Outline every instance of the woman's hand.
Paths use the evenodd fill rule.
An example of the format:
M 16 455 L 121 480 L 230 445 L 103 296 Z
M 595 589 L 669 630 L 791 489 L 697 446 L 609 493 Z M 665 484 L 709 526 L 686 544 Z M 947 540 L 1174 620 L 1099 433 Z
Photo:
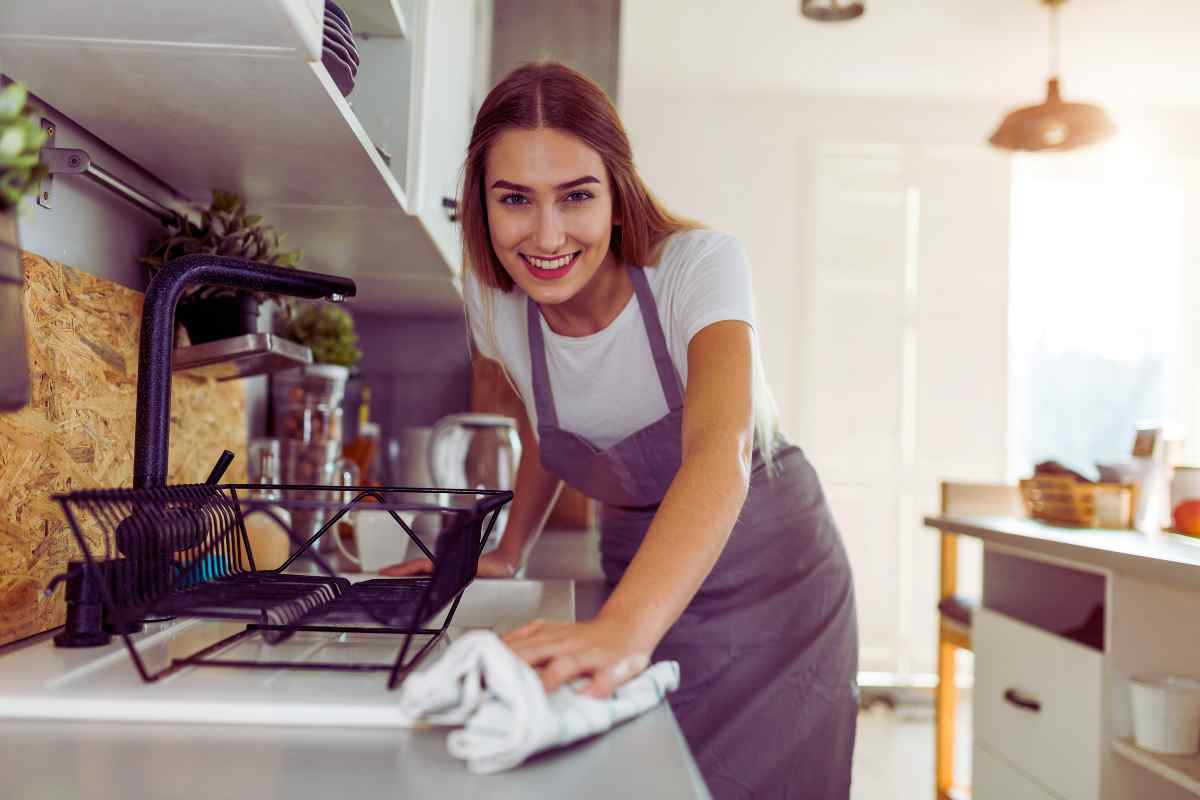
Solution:
M 592 697 L 608 697 L 614 689 L 643 671 L 648 665 L 653 645 L 638 641 L 628 625 L 598 617 L 588 622 L 570 623 L 536 620 L 506 634 L 503 639 L 517 655 L 536 669 L 547 693 L 579 677 L 588 679 L 580 691 Z
M 477 577 L 486 578 L 514 578 L 519 568 L 515 560 L 506 554 L 497 550 L 485 554 L 480 557 L 477 564 Z M 420 558 L 381 568 L 379 574 L 395 577 L 401 577 L 425 574 L 432 574 L 432 562 L 426 558 Z

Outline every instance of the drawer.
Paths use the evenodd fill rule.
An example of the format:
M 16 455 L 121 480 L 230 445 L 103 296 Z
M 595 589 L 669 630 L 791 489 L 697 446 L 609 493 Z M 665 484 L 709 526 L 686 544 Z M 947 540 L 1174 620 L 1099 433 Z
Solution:
M 982 607 L 974 616 L 972 628 L 973 648 L 975 652 L 974 723 L 975 741 L 1002 758 L 1015 768 L 1067 800 L 1092 800 L 1098 796 L 1101 758 L 1102 653 Z
M 1012 767 L 1001 758 L 977 743 L 972 750 L 972 800 L 1062 800 Z

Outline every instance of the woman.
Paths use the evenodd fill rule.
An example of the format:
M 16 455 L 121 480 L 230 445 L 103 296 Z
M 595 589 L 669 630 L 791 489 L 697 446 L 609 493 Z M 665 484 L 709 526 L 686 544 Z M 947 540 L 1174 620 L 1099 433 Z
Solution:
M 537 64 L 515 69 L 491 91 L 478 113 L 467 156 L 461 213 L 468 270 L 464 293 L 474 342 L 483 355 L 500 363 L 524 402 L 523 445 L 508 522 L 498 549 L 480 558 L 480 575 L 512 577 L 525 561 L 563 480 L 601 502 L 601 558 L 611 594 L 595 619 L 573 624 L 537 620 L 504 637 L 515 652 L 538 670 L 548 691 L 581 677 L 588 693 L 603 697 L 654 660 L 673 659 L 681 664 L 682 685 L 669 701 L 714 797 L 847 798 L 857 709 L 857 637 L 850 568 L 816 476 L 800 451 L 779 438 L 757 351 L 748 265 L 737 240 L 678 219 L 659 206 L 635 171 L 626 134 L 608 97 L 585 77 L 559 64 Z M 394 576 L 429 571 L 427 560 L 386 568 Z

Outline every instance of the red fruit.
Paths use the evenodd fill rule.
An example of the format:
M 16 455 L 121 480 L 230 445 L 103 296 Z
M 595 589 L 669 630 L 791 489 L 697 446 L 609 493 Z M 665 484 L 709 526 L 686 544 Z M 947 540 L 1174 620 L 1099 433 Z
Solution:
M 1200 535 L 1200 500 L 1188 500 L 1176 506 L 1173 512 L 1173 526 L 1176 530 L 1193 535 Z

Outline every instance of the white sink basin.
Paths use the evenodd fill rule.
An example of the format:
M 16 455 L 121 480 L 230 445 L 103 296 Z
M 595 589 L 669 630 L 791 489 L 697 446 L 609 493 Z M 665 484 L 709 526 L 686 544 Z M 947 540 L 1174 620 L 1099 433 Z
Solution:
M 574 592 L 562 592 L 556 584 L 569 584 L 569 581 L 542 581 L 507 579 L 477 579 L 465 591 L 453 618 L 453 628 L 489 628 L 501 633 L 520 626 L 533 619 L 540 618 L 570 621 L 575 620 Z M 441 623 L 440 617 L 434 625 Z
M 477 579 L 464 591 L 453 619 L 452 628 L 466 629 L 485 628 L 503 633 L 537 618 L 570 621 L 575 620 L 575 606 L 572 582 L 567 580 Z M 374 573 L 343 573 L 342 576 L 354 582 L 387 577 Z M 445 617 L 445 612 L 432 621 L 428 627 L 440 627 Z

